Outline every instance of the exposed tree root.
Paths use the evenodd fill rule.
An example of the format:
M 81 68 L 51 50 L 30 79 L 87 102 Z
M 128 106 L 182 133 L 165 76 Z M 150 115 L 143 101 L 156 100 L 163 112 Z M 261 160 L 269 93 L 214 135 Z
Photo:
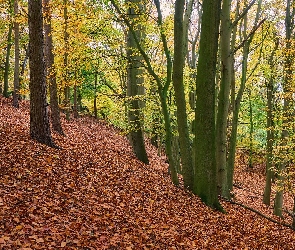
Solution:
M 223 200 L 232 204 L 238 205 L 255 213 L 270 221 L 275 223 L 289 228 L 295 231 L 295 229 L 292 225 L 279 221 L 276 220 L 272 218 L 267 216 L 259 211 L 245 205 L 241 203 L 233 201 L 234 200 L 230 200 L 224 197 L 221 197 Z

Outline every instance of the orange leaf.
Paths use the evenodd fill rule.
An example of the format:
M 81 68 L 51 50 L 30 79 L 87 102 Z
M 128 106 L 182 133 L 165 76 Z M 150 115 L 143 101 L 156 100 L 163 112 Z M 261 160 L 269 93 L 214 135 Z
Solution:
M 61 245 L 61 247 L 65 247 L 67 243 L 68 242 L 62 242 Z

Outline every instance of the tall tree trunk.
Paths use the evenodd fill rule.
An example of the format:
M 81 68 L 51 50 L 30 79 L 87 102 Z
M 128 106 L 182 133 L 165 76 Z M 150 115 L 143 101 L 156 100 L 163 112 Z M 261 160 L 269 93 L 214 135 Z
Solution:
M 74 117 L 75 119 L 79 117 L 78 112 L 77 96 L 77 86 L 78 85 L 74 84 L 73 99 L 73 103 L 74 101 L 73 106 L 73 111 Z
M 9 79 L 10 61 L 10 55 L 12 43 L 12 35 L 13 25 L 11 24 L 10 23 L 9 27 L 7 39 L 7 43 L 6 56 L 5 60 L 4 77 L 3 95 L 3 96 L 7 98 L 9 97 L 8 89 L 9 85 Z
M 50 99 L 50 107 L 51 111 L 50 114 L 52 129 L 62 135 L 64 135 L 60 119 L 60 112 L 58 102 L 57 86 L 56 79 L 56 74 L 54 66 L 53 42 L 52 38 L 51 19 L 50 0 L 43 0 L 44 12 L 44 29 L 45 43 L 44 41 L 45 47 L 45 56 L 46 74 L 47 84 L 49 85 Z
M 240 39 L 244 41 L 241 45 L 243 48 L 242 71 L 241 81 L 239 89 L 235 99 L 235 84 L 234 73 L 232 76 L 232 107 L 233 113 L 231 135 L 230 133 L 227 167 L 227 186 L 230 192 L 233 186 L 233 179 L 235 162 L 236 148 L 237 133 L 239 113 L 241 103 L 243 95 L 246 85 L 247 78 L 248 60 L 249 52 L 251 43 L 253 39 L 255 32 L 263 22 L 258 23 L 260 17 L 261 7 L 261 0 L 259 0 L 255 19 L 253 28 L 250 34 L 247 36 L 247 26 L 248 22 L 247 11 L 243 18 L 244 18 L 243 23 L 243 31 L 241 32 L 244 36 Z
M 176 0 L 175 4 L 174 25 L 174 53 L 173 76 L 173 82 L 177 112 L 177 125 L 179 136 L 179 145 L 181 158 L 182 170 L 183 178 L 185 187 L 191 190 L 193 189 L 193 183 L 194 171 L 192 161 L 192 152 L 190 144 L 189 132 L 187 116 L 186 103 L 185 95 L 184 91 L 183 72 L 184 65 L 185 61 L 185 56 L 184 50 L 187 43 L 184 38 L 183 16 L 184 12 L 185 0 Z
M 63 0 L 63 4 L 64 4 L 63 8 L 64 14 L 64 44 L 65 48 L 64 57 L 64 74 L 63 78 L 64 82 L 64 102 L 65 106 L 66 120 L 70 121 L 70 89 L 68 81 L 68 55 L 69 43 L 68 22 L 68 10 L 67 3 L 68 5 L 68 0 Z
M 179 182 L 177 174 L 177 163 L 174 157 L 173 156 L 173 151 L 172 146 L 173 136 L 171 124 L 169 111 L 167 103 L 167 98 L 166 93 L 161 93 L 161 91 L 159 91 L 160 98 L 163 116 L 164 117 L 165 133 L 165 150 L 167 157 L 169 165 L 169 170 L 171 177 L 173 184 L 178 186 Z
M 143 88 L 143 77 L 141 76 L 142 72 L 142 59 L 137 53 L 136 49 L 137 47 L 132 33 L 129 29 L 127 36 L 127 57 L 128 61 L 127 76 L 127 95 L 130 99 L 128 113 L 128 120 L 131 130 L 129 134 L 129 138 L 134 152 L 137 158 L 141 161 L 147 164 L 149 163 L 148 157 L 146 152 L 144 140 L 143 123 L 143 118 L 142 101 L 139 97 L 141 94 L 141 88 Z M 138 20 L 137 14 L 138 16 L 143 10 L 143 4 L 141 0 L 128 0 L 132 7 L 129 7 L 128 12 L 129 19 L 132 25 L 138 40 L 141 41 L 143 37 L 143 29 L 141 23 L 136 23 Z
M 230 41 L 232 28 L 230 17 L 231 4 L 231 0 L 224 0 L 223 2 L 221 16 L 220 48 L 221 66 L 221 76 L 220 89 L 218 99 L 218 107 L 216 125 L 216 161 L 218 172 L 218 189 L 219 193 L 228 198 L 230 198 L 230 191 L 227 185 L 227 173 L 226 169 L 227 153 L 227 122 L 229 106 L 230 93 L 230 89 L 232 73 L 232 60 L 233 54 L 232 56 L 230 45 L 231 45 Z
M 199 60 L 197 68 L 197 84 L 196 93 L 197 95 L 195 117 L 195 168 L 194 191 L 208 206 L 221 210 L 223 210 L 218 200 L 217 185 L 216 154 L 216 145 L 215 137 L 216 133 L 215 128 L 215 83 L 216 67 L 218 44 L 219 28 L 221 1 L 219 0 L 207 0 L 203 2 L 203 10 L 200 43 Z
M 46 96 L 46 82 L 45 73 L 44 50 L 43 22 L 42 5 L 42 0 L 29 0 L 28 12 L 29 34 L 29 42 L 30 40 L 29 50 L 30 81 L 29 87 L 30 89 L 30 134 L 31 138 L 39 142 L 55 148 L 51 135 L 48 114 Z
M 96 70 L 95 75 L 94 90 L 94 107 L 93 105 L 94 109 L 94 116 L 96 120 L 98 117 L 97 102 L 97 89 L 98 77 L 98 73 Z
M 266 86 L 267 88 L 267 128 L 266 126 L 267 131 L 267 135 L 266 156 L 266 179 L 263 197 L 263 203 L 267 205 L 270 205 L 271 188 L 273 173 L 272 169 L 273 165 L 273 145 L 274 135 L 273 128 L 274 130 L 273 112 L 273 108 L 274 90 L 273 92 L 274 84 L 274 56 L 279 44 L 279 41 L 276 37 L 276 42 L 274 50 L 272 52 L 268 61 L 270 66 L 270 72 L 271 70 L 270 78 Z
M 289 126 L 291 119 L 295 119 L 292 116 L 294 107 L 293 106 L 292 96 L 294 92 L 292 87 L 293 75 L 292 67 L 293 63 L 293 56 L 290 52 L 292 48 L 291 39 L 294 35 L 293 33 L 294 27 L 294 20 L 295 10 L 291 11 L 291 0 L 287 0 L 286 15 L 285 19 L 286 39 L 286 51 L 284 67 L 285 72 L 284 79 L 283 88 L 284 96 L 283 115 L 282 126 L 281 145 L 283 149 L 285 149 L 282 153 L 281 157 L 284 158 L 284 155 L 287 154 L 289 149 L 287 145 L 287 139 L 288 141 L 290 127 Z M 277 182 L 278 186 L 278 189 L 275 196 L 274 213 L 276 215 L 282 217 L 283 198 L 284 176 L 284 171 L 288 164 L 290 163 L 283 159 L 278 165 L 278 178 Z
M 253 168 L 253 136 L 254 130 L 253 113 L 252 100 L 251 93 L 251 89 L 249 92 L 249 109 L 250 125 L 250 132 L 249 139 L 250 143 L 249 148 L 249 155 L 248 166 L 249 168 Z
M 236 150 L 237 132 L 238 124 L 239 112 L 242 99 L 244 91 L 246 86 L 247 74 L 248 58 L 250 42 L 248 41 L 247 41 L 244 46 L 243 51 L 242 72 L 241 82 L 240 85 L 237 96 L 234 102 L 233 109 L 232 127 L 229 142 L 229 152 L 227 166 L 227 185 L 230 191 L 232 189 L 233 178 L 235 161 Z
M 14 82 L 13 101 L 13 105 L 15 108 L 19 108 L 19 93 L 20 83 L 19 68 L 20 70 L 19 63 L 20 59 L 19 38 L 19 24 L 17 20 L 16 19 L 18 15 L 18 0 L 14 0 L 14 17 L 15 19 L 14 24 L 15 44 L 15 57 L 14 76 Z
M 153 78 L 157 84 L 157 88 L 161 104 L 162 111 L 164 119 L 165 131 L 165 142 L 166 154 L 168 159 L 170 172 L 172 181 L 175 185 L 179 184 L 176 168 L 176 164 L 173 158 L 172 149 L 172 136 L 171 119 L 168 107 L 167 100 L 167 94 L 170 84 L 171 86 L 172 66 L 172 62 L 170 52 L 168 46 L 166 37 L 162 25 L 162 15 L 159 0 L 154 0 L 155 5 L 157 9 L 158 17 L 157 23 L 160 28 L 160 32 L 161 40 L 163 44 L 164 52 L 167 60 L 166 67 L 167 71 L 165 81 L 158 76 L 155 72 L 151 64 L 151 60 L 145 52 L 142 47 L 131 24 L 127 18 L 124 18 L 124 16 L 120 9 L 116 3 L 115 0 L 111 0 L 112 5 L 114 6 L 118 14 L 123 17 L 125 24 L 128 26 L 130 32 L 131 32 L 138 50 L 144 60 L 146 64 L 146 68 L 148 72 Z

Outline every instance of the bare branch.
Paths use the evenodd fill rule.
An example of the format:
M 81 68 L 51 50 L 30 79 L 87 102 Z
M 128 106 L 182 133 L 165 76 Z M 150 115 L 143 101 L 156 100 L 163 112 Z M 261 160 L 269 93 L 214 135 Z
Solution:
M 252 39 L 257 29 L 263 24 L 266 19 L 264 19 L 260 21 L 252 30 L 240 44 L 230 53 L 235 54 L 239 49 L 243 47 L 246 42 L 250 39 Z
M 236 18 L 236 21 L 235 19 L 231 26 L 233 27 L 237 25 L 240 20 L 244 17 L 252 6 L 253 6 L 256 1 L 257 0 L 252 0 L 245 10 Z

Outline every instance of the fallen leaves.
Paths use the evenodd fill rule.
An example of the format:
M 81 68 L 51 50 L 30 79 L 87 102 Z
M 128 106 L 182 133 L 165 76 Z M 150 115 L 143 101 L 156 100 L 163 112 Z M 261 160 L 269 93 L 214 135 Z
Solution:
M 295 249 L 295 239 L 294 232 L 281 226 L 274 224 L 243 208 L 224 203 L 227 214 L 216 212 L 207 207 L 195 196 L 186 191 L 172 185 L 167 170 L 167 165 L 163 157 L 158 157 L 155 149 L 148 144 L 150 166 L 145 165 L 136 160 L 127 140 L 112 127 L 89 118 L 84 118 L 67 122 L 62 120 L 66 138 L 53 133 L 54 141 L 64 149 L 56 150 L 29 140 L 29 118 L 27 102 L 22 102 L 19 110 L 12 108 L 10 99 L 0 98 L 0 249 L 88 249 L 241 249 Z M 237 180 L 256 192 L 260 192 L 241 177 L 242 173 L 238 172 Z M 235 189 L 237 199 L 244 197 Z M 257 175 L 253 174 L 248 178 L 255 179 Z

